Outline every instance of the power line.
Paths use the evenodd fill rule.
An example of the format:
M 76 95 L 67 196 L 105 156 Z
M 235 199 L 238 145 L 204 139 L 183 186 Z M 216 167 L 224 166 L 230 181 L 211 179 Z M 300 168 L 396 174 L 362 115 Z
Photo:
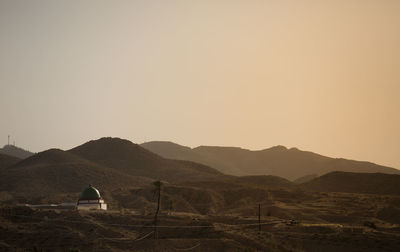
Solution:
M 211 234 L 215 233 L 219 234 L 227 232 L 241 229 L 247 227 L 251 227 L 263 225 L 269 225 L 273 224 L 282 223 L 282 221 L 269 221 L 271 222 L 255 223 L 227 224 L 223 223 L 216 223 L 216 225 L 169 225 L 157 226 L 157 228 L 161 228 L 186 229 L 190 228 L 190 229 L 213 228 L 213 230 L 207 230 L 207 234 Z M 55 222 L 74 223 L 96 225 L 101 227 L 108 226 L 131 227 L 138 228 L 140 231 L 144 228 L 154 228 L 154 225 L 150 226 L 143 225 L 122 224 L 104 223 L 100 223 L 85 221 L 77 221 L 62 219 L 46 219 L 37 217 L 22 215 L 13 215 L 5 214 L 0 217 L 18 217 L 30 219 L 35 220 L 39 220 L 44 222 L 51 221 Z M 142 236 L 139 236 L 139 238 L 133 239 L 125 237 L 120 238 L 106 237 L 99 237 L 94 240 L 108 240 L 116 242 L 138 242 L 143 240 L 149 237 L 154 234 L 154 230 Z M 181 251 L 189 251 L 197 248 L 202 245 L 199 243 L 191 247 L 185 248 L 173 248 L 174 250 Z M 62 244 L 66 246 L 70 246 L 70 244 Z M 221 228 L 225 230 L 216 230 Z M 60 244 L 54 247 L 58 248 Z M 30 224 L 28 223 L 22 223 L 25 224 Z
M 48 219 L 46 220 L 42 218 L 35 217 L 23 215 L 4 215 L 4 217 L 6 216 L 19 217 L 32 219 L 44 221 L 51 221 L 71 223 L 87 224 L 91 224 L 92 225 L 97 223 L 85 221 L 76 221 L 61 219 Z M 217 223 L 217 225 L 220 225 L 226 227 L 242 227 L 251 226 L 266 225 L 282 223 L 282 221 L 269 221 L 271 222 L 255 223 L 247 223 L 235 224 Z M 213 225 L 157 225 L 158 228 L 214 228 L 217 226 Z M 100 225 L 109 226 L 134 227 L 141 228 L 153 228 L 157 226 L 152 225 L 146 226 L 148 225 L 140 225 L 124 224 L 102 223 Z

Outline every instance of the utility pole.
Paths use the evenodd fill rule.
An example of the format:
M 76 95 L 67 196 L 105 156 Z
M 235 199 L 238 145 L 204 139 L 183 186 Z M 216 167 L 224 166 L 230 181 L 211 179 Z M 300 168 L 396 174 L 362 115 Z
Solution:
M 10 145 L 10 135 L 8 135 L 8 145 Z
M 261 204 L 258 204 L 258 222 L 259 226 L 258 224 L 259 230 L 260 233 L 261 231 Z
M 156 212 L 154 218 L 154 251 L 160 251 L 158 245 L 158 232 L 157 228 L 158 222 L 158 214 L 160 210 L 161 198 L 161 190 L 162 182 L 160 181 L 155 181 L 153 184 L 155 187 L 158 198 L 157 201 L 157 207 Z
M 161 197 L 161 188 L 162 182 L 160 181 L 155 181 L 154 184 L 156 188 L 157 198 L 158 196 L 157 203 L 157 207 L 154 219 L 154 239 L 158 239 L 158 232 L 157 228 L 158 220 L 158 214 L 160 209 Z

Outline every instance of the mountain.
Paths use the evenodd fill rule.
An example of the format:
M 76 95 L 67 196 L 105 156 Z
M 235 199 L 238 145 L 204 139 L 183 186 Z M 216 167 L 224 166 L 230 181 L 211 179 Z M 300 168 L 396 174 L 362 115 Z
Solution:
M 189 180 L 203 180 L 212 179 L 219 176 L 225 176 L 220 172 L 204 165 L 188 161 L 166 159 L 145 149 L 140 146 L 129 141 L 117 138 L 101 138 L 101 139 L 88 142 L 82 145 L 67 151 L 98 164 L 115 169 L 121 172 L 135 176 L 141 176 L 159 180 L 165 180 L 171 182 Z
M 0 154 L 0 169 L 6 168 L 10 166 L 15 164 L 20 161 L 20 159 L 16 157 L 11 156 L 3 154 Z
M 178 144 L 172 142 L 166 141 L 167 142 L 159 141 L 154 141 L 150 142 L 147 142 L 140 145 L 140 146 L 144 148 L 160 155 L 167 158 L 172 159 L 182 160 L 200 161 L 202 160 L 202 156 L 194 151 L 190 147 L 182 146 Z M 185 156 L 185 159 L 181 158 Z
M 75 155 L 58 149 L 51 149 L 32 156 L 6 169 L 0 170 L 0 191 L 6 191 L 14 193 L 21 193 L 24 197 L 41 198 L 51 195 L 67 193 L 78 193 L 89 184 L 93 184 L 104 190 L 108 190 L 135 185 L 141 186 L 152 182 L 152 180 L 144 178 L 131 176 L 86 160 Z
M 296 184 L 302 184 L 310 181 L 318 177 L 318 175 L 314 174 L 310 174 L 312 175 L 306 175 L 297 179 L 293 181 Z
M 77 196 L 88 184 L 92 184 L 108 194 L 108 199 L 112 198 L 111 192 L 117 190 L 126 190 L 151 185 L 154 180 L 160 180 L 172 183 L 183 181 L 197 181 L 230 178 L 214 169 L 201 164 L 188 161 L 165 159 L 129 141 L 117 138 L 103 138 L 98 140 L 91 141 L 67 151 L 52 149 L 39 153 L 22 160 L 4 155 L 0 156 L 0 162 L 5 165 L 0 170 L 0 193 L 10 193 L 20 202 L 32 202 L 49 201 L 49 197 L 58 201 L 64 196 L 63 200 L 76 200 Z
M 237 176 L 256 175 L 272 175 L 286 178 L 292 180 L 312 174 L 321 175 L 334 171 L 359 172 L 375 173 L 376 172 L 392 174 L 400 174 L 400 170 L 371 163 L 342 159 L 331 158 L 307 151 L 302 151 L 296 148 L 287 149 L 285 146 L 278 146 L 263 150 L 255 151 L 234 147 L 225 147 L 203 146 L 192 148 L 181 146 L 177 144 L 169 142 L 148 142 L 140 145 L 149 150 L 166 158 L 170 158 L 184 160 L 188 160 L 204 164 L 217 169 L 223 173 Z
M 21 159 L 24 159 L 28 157 L 33 155 L 34 153 L 28 151 L 13 145 L 6 145 L 2 148 L 0 148 L 0 154 L 5 154 L 11 156 L 17 157 Z
M 331 172 L 300 185 L 301 188 L 314 191 L 333 192 L 359 193 L 382 194 L 387 194 L 400 195 L 400 175 L 377 173 L 362 173 L 340 172 Z

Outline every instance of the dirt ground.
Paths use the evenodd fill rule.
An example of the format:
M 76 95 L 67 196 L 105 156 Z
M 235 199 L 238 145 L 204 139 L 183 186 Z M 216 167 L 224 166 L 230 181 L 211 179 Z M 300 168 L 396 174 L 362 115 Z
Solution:
M 118 211 L 90 211 L 35 209 L 23 206 L 0 206 L 0 251 L 325 251 L 400 251 L 400 226 L 396 217 L 399 201 L 397 196 L 361 195 L 338 193 L 317 193 L 305 200 L 299 200 L 276 195 L 274 201 L 262 205 L 261 217 L 259 226 L 256 206 L 247 206 L 223 214 L 207 215 L 179 212 L 162 212 L 159 217 L 158 228 L 154 227 L 152 212 L 145 215 L 134 209 L 125 209 Z

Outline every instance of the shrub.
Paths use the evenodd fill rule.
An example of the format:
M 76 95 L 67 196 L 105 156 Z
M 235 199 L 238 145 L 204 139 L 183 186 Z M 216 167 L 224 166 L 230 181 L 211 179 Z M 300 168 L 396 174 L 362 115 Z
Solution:
M 376 223 L 374 223 L 370 221 L 365 221 L 363 224 L 364 226 L 375 229 L 377 228 L 375 224 Z

